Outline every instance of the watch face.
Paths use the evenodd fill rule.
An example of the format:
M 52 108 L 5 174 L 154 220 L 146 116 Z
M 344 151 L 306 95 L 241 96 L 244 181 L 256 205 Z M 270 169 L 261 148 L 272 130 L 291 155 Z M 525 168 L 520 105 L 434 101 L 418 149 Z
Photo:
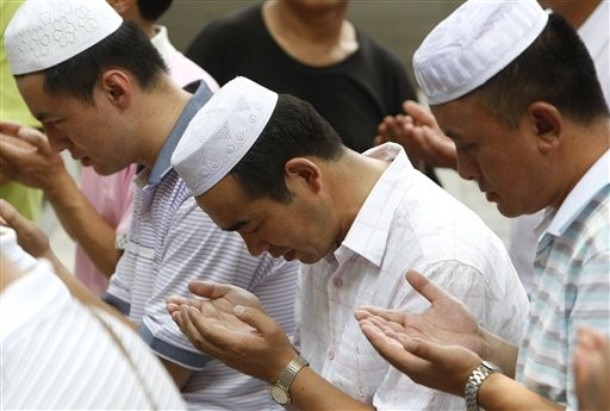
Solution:
M 494 364 L 490 362 L 484 360 L 483 362 L 482 360 L 482 365 L 494 372 L 504 373 L 503 372 L 503 370 Z
M 281 405 L 285 405 L 289 403 L 290 397 L 289 399 L 288 393 L 278 386 L 272 385 L 270 387 L 270 393 L 273 400 L 277 403 Z

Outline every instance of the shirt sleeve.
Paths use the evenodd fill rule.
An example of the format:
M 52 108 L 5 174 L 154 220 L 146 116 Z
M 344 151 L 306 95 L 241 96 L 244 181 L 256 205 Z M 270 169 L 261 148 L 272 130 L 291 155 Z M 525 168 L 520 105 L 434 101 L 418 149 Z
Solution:
M 491 289 L 497 285 L 477 269 L 468 265 L 455 260 L 437 262 L 421 269 L 422 273 L 436 284 L 463 302 L 478 319 L 480 323 L 497 331 L 512 342 L 519 343 L 522 333 L 523 326 L 527 313 L 527 300 L 523 305 L 517 304 L 513 305 L 501 304 L 499 300 L 495 301 L 495 295 L 507 295 L 500 291 Z M 454 409 L 466 406 L 463 399 L 418 385 L 405 375 L 392 367 L 388 367 L 383 382 L 373 397 L 373 405 L 379 410 L 400 408 L 402 404 L 408 403 L 412 409 Z M 411 312 L 421 312 L 428 308 L 429 304 L 424 297 L 420 296 L 405 282 L 403 289 L 397 295 L 396 301 L 392 308 L 400 311 Z M 494 306 L 502 306 L 504 310 L 510 309 L 514 311 L 513 315 L 494 313 Z M 524 293 L 517 291 L 516 298 L 523 298 Z
M 585 326 L 601 332 L 606 338 L 610 338 L 610 283 L 609 279 L 610 261 L 610 250 L 607 249 L 592 256 L 586 260 L 582 269 L 578 273 L 572 284 L 578 284 L 578 286 L 569 286 L 566 300 L 573 299 L 573 303 L 567 307 L 571 314 L 568 318 L 567 328 L 568 344 L 566 356 L 567 370 L 567 404 L 569 408 L 577 409 L 577 400 L 575 390 L 575 377 L 572 362 L 577 344 L 577 332 L 580 327 Z
M 133 270 L 124 270 L 119 267 L 124 264 L 124 260 L 120 259 L 114 274 L 111 277 L 106 292 L 101 296 L 102 300 L 118 309 L 124 316 L 129 316 L 131 305 L 131 292 L 130 287 L 133 282 L 135 273 Z
M 158 257 L 153 291 L 146 305 L 140 334 L 157 354 L 186 368 L 198 370 L 205 366 L 209 358 L 193 347 L 171 318 L 166 308 L 165 298 L 169 295 L 179 295 L 192 297 L 187 287 L 190 281 L 203 279 L 233 284 L 249 290 L 257 295 L 266 311 L 291 332 L 293 327 L 292 315 L 294 302 L 294 278 L 296 268 L 295 264 L 284 264 L 273 259 L 268 255 L 254 257 L 249 254 L 241 237 L 236 232 L 226 232 L 217 227 L 210 218 L 201 211 L 192 197 L 184 202 L 176 212 L 164 241 L 164 250 Z
M 218 276 L 224 261 L 217 245 L 227 242 L 209 219 L 203 213 L 192 198 L 189 198 L 177 209 L 163 241 L 163 250 L 156 252 L 152 294 L 146 303 L 144 316 L 139 332 L 141 336 L 158 355 L 193 370 L 201 369 L 207 361 L 206 357 L 192 346 L 173 321 L 166 308 L 165 298 L 170 295 L 179 295 L 193 298 L 188 289 L 188 283 L 193 280 L 209 279 L 234 280 L 229 276 Z

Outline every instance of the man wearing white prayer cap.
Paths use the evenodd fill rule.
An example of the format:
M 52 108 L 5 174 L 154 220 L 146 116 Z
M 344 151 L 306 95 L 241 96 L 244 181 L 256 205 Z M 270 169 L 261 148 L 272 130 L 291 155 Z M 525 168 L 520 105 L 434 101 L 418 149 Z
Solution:
M 468 409 L 478 409 L 477 402 L 485 409 L 508 409 L 577 408 L 572 365 L 579 327 L 595 328 L 608 337 L 610 333 L 610 129 L 609 112 L 590 55 L 575 31 L 560 15 L 547 13 L 533 0 L 488 1 L 469 0 L 435 28 L 412 57 L 416 76 L 442 131 L 454 141 L 457 151 L 457 169 L 462 177 L 476 182 L 489 200 L 497 203 L 499 210 L 508 217 L 544 211 L 543 221 L 537 228 L 538 240 L 529 318 L 522 345 L 505 344 L 467 321 L 475 339 L 486 336 L 480 344 L 493 349 L 472 352 L 461 348 L 450 349 L 436 345 L 437 334 L 418 335 L 422 340 L 415 345 L 409 338 L 413 333 L 397 324 L 417 321 L 418 315 L 393 316 L 378 310 L 372 320 L 363 321 L 364 330 L 377 349 L 398 368 L 420 383 L 465 397 Z M 446 344 L 459 343 L 469 332 L 458 324 L 469 315 L 445 293 L 428 289 L 422 294 L 435 295 L 439 306 L 452 307 L 452 317 L 434 316 L 436 330 L 454 328 L 455 336 L 443 332 Z M 495 373 L 482 359 L 497 362 L 504 370 L 516 368 L 516 375 Z M 385 333 L 384 318 L 392 321 L 393 333 Z M 607 385 L 598 394 L 607 396 Z
M 190 120 L 213 94 L 203 81 L 193 95 L 182 90 L 167 74 L 163 61 L 147 37 L 133 23 L 124 22 L 104 0 L 27 0 L 15 14 L 4 34 L 6 53 L 20 91 L 30 110 L 42 122 L 52 150 L 68 149 L 73 157 L 104 175 L 114 173 L 134 163 L 140 167 L 136 180 L 133 220 L 125 249 L 103 299 L 126 315 L 145 341 L 162 360 L 191 408 L 202 409 L 269 409 L 270 405 L 266 384 L 239 373 L 198 351 L 172 322 L 166 309 L 165 298 L 169 293 L 186 294 L 189 281 L 196 279 L 212 279 L 242 286 L 257 295 L 273 317 L 291 334 L 294 326 L 293 311 L 298 265 L 267 255 L 252 257 L 238 235 L 222 231 L 199 209 L 186 185 L 171 167 L 170 158 Z M 3 203 L 0 210 L 17 229 L 25 224 L 11 207 Z M 113 234 L 101 229 L 87 233 L 92 240 Z M 39 135 L 22 136 L 39 149 L 43 150 Z M 73 290 L 84 289 L 71 275 L 63 278 Z M 49 195 L 62 195 L 59 184 L 44 191 Z M 36 238 L 42 249 L 26 250 L 32 253 L 46 252 L 44 238 Z M 81 212 L 79 199 L 73 198 L 73 213 Z M 82 297 L 103 305 L 94 295 L 80 293 Z
M 458 409 L 463 402 L 458 398 L 418 386 L 389 365 L 374 350 L 359 329 L 353 313 L 360 305 L 376 305 L 401 311 L 422 311 L 427 305 L 403 279 L 408 269 L 416 269 L 461 297 L 479 320 L 514 343 L 521 340 L 522 320 L 527 314 L 527 299 L 502 243 L 478 217 L 413 167 L 401 147 L 391 142 L 361 154 L 342 146 L 341 138 L 310 104 L 288 95 L 275 93 L 246 78 L 238 77 L 221 88 L 192 120 L 172 157 L 172 163 L 203 209 L 223 230 L 239 232 L 253 255 L 266 253 L 302 262 L 296 337 L 292 342 L 254 296 L 241 289 L 217 283 L 193 283 L 190 288 L 208 301 L 169 297 L 168 309 L 195 346 L 234 368 L 269 383 L 272 399 L 283 406 L 292 403 L 296 409 Z

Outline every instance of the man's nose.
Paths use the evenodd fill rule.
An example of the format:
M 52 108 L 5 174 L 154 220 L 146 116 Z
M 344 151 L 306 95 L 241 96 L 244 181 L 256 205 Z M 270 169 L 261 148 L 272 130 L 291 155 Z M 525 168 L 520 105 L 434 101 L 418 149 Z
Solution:
M 60 152 L 70 147 L 69 139 L 65 137 L 65 134 L 53 127 L 45 127 L 44 131 L 47 136 L 51 149 L 56 152 Z
M 463 179 L 468 180 L 476 180 L 479 175 L 479 170 L 478 166 L 476 162 L 472 156 L 468 154 L 462 154 L 458 152 L 457 157 L 457 169 L 458 173 Z
M 269 249 L 269 245 L 267 242 L 260 240 L 255 234 L 244 232 L 240 232 L 240 234 L 244 240 L 247 246 L 249 253 L 254 256 L 258 256 Z

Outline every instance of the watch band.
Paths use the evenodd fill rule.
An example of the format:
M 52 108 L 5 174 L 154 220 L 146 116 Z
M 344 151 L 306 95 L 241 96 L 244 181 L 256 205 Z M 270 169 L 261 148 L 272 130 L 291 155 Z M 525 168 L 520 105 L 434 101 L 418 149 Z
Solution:
M 281 405 L 286 405 L 291 402 L 291 398 L 289 394 L 289 390 L 298 373 L 305 367 L 309 365 L 308 361 L 300 355 L 296 355 L 286 366 L 275 383 L 270 385 L 270 390 L 272 398 L 274 401 Z
M 467 411 L 479 411 L 478 400 L 478 392 L 481 385 L 487 378 L 490 375 L 495 372 L 500 372 L 500 370 L 495 366 L 485 361 L 483 361 L 480 365 L 473 370 L 468 379 L 465 388 L 465 398 Z

